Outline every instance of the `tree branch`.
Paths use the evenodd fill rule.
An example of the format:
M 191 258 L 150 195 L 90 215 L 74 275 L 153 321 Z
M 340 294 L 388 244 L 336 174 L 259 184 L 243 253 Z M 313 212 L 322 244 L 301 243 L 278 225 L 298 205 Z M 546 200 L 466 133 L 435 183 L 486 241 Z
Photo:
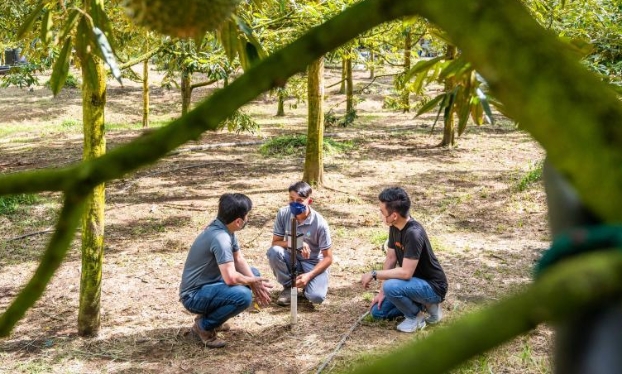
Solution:
M 62 262 L 70 245 L 81 217 L 85 202 L 85 196 L 71 191 L 65 195 L 65 201 L 58 220 L 55 231 L 41 260 L 32 278 L 2 315 L 0 317 L 0 336 L 5 337 L 9 335 L 13 327 L 24 315 L 27 310 L 40 298 L 51 278 Z
M 150 58 L 159 52 L 161 48 L 159 47 L 155 49 L 135 58 L 124 63 L 119 65 L 119 69 L 122 70 L 129 68 Z
M 209 81 L 207 81 L 196 83 L 191 85 L 190 88 L 191 91 L 195 89 L 196 88 L 210 85 L 214 83 L 218 82 L 218 79 L 213 79 Z

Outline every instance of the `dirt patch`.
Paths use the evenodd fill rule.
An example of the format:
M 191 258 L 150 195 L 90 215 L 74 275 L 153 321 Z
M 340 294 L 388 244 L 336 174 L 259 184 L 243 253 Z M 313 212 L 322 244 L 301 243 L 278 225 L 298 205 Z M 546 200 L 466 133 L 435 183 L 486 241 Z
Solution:
M 248 228 L 239 233 L 239 239 L 248 261 L 273 280 L 265 257 L 277 208 L 287 203 L 286 186 L 302 177 L 303 157 L 265 158 L 258 153 L 259 145 L 226 146 L 179 153 L 107 185 L 106 248 L 102 293 L 102 329 L 96 339 L 82 339 L 76 333 L 80 270 L 79 235 L 43 296 L 17 326 L 10 337 L 0 341 L 1 372 L 218 373 L 309 373 L 317 369 L 368 307 L 371 296 L 359 287 L 360 274 L 383 262 L 380 244 L 387 230 L 377 217 L 376 196 L 382 188 L 398 184 L 408 189 L 413 201 L 412 215 L 425 226 L 451 284 L 444 307 L 447 322 L 529 283 L 531 268 L 549 239 L 543 189 L 539 183 L 519 192 L 517 184 L 544 154 L 531 138 L 500 117 L 496 126 L 471 127 L 458 141 L 457 149 L 435 148 L 441 138 L 441 127 L 431 128 L 433 119 L 382 110 L 382 97 L 370 87 L 357 107 L 359 118 L 350 127 L 326 129 L 338 140 L 353 140 L 356 145 L 353 150 L 326 158 L 326 186 L 314 192 L 314 205 L 331 223 L 336 260 L 332 267 L 328 302 L 315 307 L 300 300 L 298 325 L 292 330 L 288 327 L 289 309 L 274 305 L 258 311 L 250 310 L 232 319 L 233 330 L 223 335 L 229 346 L 221 350 L 206 350 L 188 333 L 193 319 L 177 301 L 178 285 L 187 250 L 198 233 L 215 215 L 218 196 L 225 192 L 246 192 L 255 205 Z M 55 99 L 45 87 L 33 90 L 0 89 L 0 125 L 25 129 L 0 136 L 0 172 L 8 173 L 36 168 L 60 167 L 80 160 L 82 140 L 79 129 L 58 126 L 68 120 L 81 121 L 80 92 L 68 89 Z M 41 202 L 9 216 L 0 216 L 0 311 L 5 309 L 31 275 L 49 237 L 49 232 L 10 240 L 51 227 L 58 210 L 59 194 L 41 194 Z M 475 360 L 466 372 L 540 373 L 548 370 L 552 331 L 543 327 Z M 306 105 L 286 109 L 287 117 L 274 117 L 276 101 L 261 97 L 243 109 L 262 125 L 258 134 L 211 133 L 183 147 L 211 144 L 259 141 L 281 134 L 305 133 Z M 396 332 L 394 322 L 361 323 L 324 371 L 341 370 L 386 351 L 400 342 L 428 335 L 434 328 L 412 335 Z M 140 90 L 130 83 L 124 89 L 111 82 L 106 113 L 108 123 L 140 123 Z M 172 118 L 179 115 L 179 92 L 155 88 L 151 101 L 156 118 Z M 139 130 L 110 130 L 107 136 L 109 150 L 143 133 Z M 330 92 L 327 105 L 342 109 L 343 96 Z M 339 80 L 338 72 L 327 71 L 327 86 Z M 369 83 L 366 72 L 358 72 L 356 82 Z M 209 94 L 208 88 L 195 92 L 196 101 Z

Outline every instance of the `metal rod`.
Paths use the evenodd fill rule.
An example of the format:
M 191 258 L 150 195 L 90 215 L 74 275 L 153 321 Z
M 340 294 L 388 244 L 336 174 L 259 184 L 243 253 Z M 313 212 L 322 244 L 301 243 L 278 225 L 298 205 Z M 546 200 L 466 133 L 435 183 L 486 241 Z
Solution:
M 298 242 L 297 241 L 297 221 L 295 215 L 293 215 L 291 223 L 291 231 L 290 229 L 291 237 L 290 243 L 291 263 L 291 297 L 290 301 L 291 315 L 291 326 L 296 325 L 297 321 L 297 299 L 296 276 L 296 258 Z

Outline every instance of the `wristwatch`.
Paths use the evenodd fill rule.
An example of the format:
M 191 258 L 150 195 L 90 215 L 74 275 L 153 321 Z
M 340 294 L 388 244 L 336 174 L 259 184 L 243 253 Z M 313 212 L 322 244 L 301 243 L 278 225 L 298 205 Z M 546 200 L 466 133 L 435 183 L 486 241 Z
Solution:
M 371 274 L 373 279 L 376 280 L 377 280 L 377 274 L 376 270 L 372 270 Z

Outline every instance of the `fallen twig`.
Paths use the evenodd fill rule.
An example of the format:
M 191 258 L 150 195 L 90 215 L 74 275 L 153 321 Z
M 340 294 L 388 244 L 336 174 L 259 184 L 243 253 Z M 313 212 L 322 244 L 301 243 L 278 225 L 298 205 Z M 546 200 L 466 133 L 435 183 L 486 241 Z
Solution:
M 49 233 L 54 231 L 54 228 L 50 228 L 43 230 L 26 234 L 16 237 L 12 238 L 7 240 L 7 242 L 22 239 L 28 237 L 37 235 L 42 234 Z
M 338 352 L 341 348 L 347 339 L 352 333 L 363 319 L 369 314 L 369 310 L 359 317 L 359 319 L 354 323 L 346 334 L 342 338 L 338 344 L 335 349 L 326 359 L 318 369 L 316 374 L 320 374 L 323 370 L 330 362 Z

